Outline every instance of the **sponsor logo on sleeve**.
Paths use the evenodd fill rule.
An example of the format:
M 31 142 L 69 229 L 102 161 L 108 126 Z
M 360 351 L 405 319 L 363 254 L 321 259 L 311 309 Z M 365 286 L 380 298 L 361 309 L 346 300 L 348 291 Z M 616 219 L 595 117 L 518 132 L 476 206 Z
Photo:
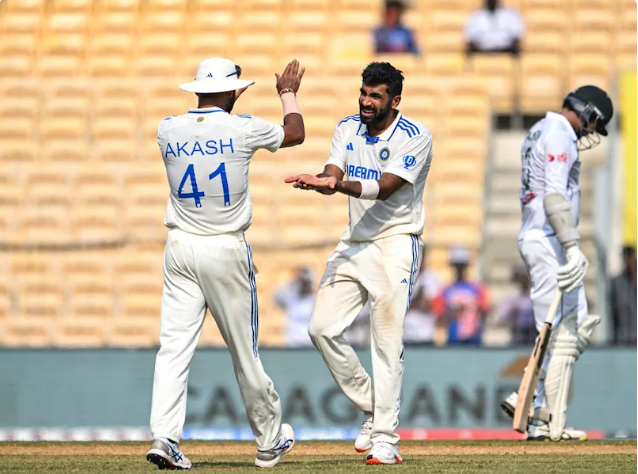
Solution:
M 557 161 L 560 162 L 568 162 L 568 157 L 567 153 L 562 153 L 558 155 L 548 154 L 548 161 L 551 162 Z
M 404 169 L 410 169 L 410 168 L 415 166 L 417 162 L 415 156 L 411 155 L 407 155 L 403 157 Z

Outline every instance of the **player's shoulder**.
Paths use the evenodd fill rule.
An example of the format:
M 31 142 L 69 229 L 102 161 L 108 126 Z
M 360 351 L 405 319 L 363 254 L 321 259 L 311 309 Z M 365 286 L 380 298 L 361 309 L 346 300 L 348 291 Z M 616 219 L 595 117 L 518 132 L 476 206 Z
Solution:
M 564 140 L 568 142 L 574 142 L 574 147 L 576 137 L 572 127 L 567 121 L 561 118 L 559 114 L 549 112 L 537 125 L 542 133 L 542 138 L 545 140 L 551 139 L 552 140 Z
M 360 115 L 358 113 L 353 115 L 348 116 L 340 120 L 337 125 L 337 129 L 341 129 L 346 130 L 352 128 L 358 129 L 361 123 Z
M 163 118 L 159 123 L 158 128 L 158 134 L 163 133 L 169 130 L 187 124 L 187 114 L 183 114 L 181 115 L 174 115 Z
M 432 135 L 428 127 L 418 121 L 403 115 L 402 115 L 396 125 L 395 133 L 402 134 L 402 138 L 410 140 L 414 139 L 417 140 L 431 140 Z

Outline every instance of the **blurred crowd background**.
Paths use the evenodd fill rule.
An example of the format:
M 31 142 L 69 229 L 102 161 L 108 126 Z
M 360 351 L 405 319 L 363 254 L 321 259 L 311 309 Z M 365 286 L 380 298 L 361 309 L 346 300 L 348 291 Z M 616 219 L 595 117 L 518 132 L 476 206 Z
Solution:
M 259 271 L 260 346 L 309 346 L 307 329 L 318 279 L 348 219 L 346 198 L 300 195 L 283 184 L 283 177 L 300 172 L 320 172 L 328 155 L 331 136 L 339 119 L 357 112 L 361 70 L 371 61 L 389 61 L 405 73 L 402 112 L 426 124 L 434 134 L 434 157 L 425 192 L 427 250 L 406 324 L 406 344 L 498 346 L 531 343 L 535 337 L 527 276 L 518 254 L 520 144 L 528 127 L 548 110 L 559 110 L 564 95 L 578 85 L 595 84 L 611 93 L 617 112 L 609 138 L 599 147 L 582 155 L 582 245 L 592 265 L 586 282 L 592 310 L 604 316 L 597 343 L 636 345 L 636 3 L 631 0 L 413 0 L 409 2 L 358 0 L 2 0 L 0 12 L 0 347 L 146 347 L 158 343 L 165 210 L 168 186 L 156 139 L 157 123 L 166 116 L 184 113 L 196 100 L 176 87 L 193 77 L 198 63 L 209 56 L 232 58 L 256 84 L 238 101 L 235 111 L 281 122 L 281 109 L 273 78 L 294 57 L 307 69 L 298 97 L 307 127 L 305 144 L 273 154 L 255 154 L 249 175 L 255 217 L 248 233 Z M 370 340 L 365 308 L 346 337 L 364 347 Z M 224 344 L 211 317 L 206 320 L 201 346 Z

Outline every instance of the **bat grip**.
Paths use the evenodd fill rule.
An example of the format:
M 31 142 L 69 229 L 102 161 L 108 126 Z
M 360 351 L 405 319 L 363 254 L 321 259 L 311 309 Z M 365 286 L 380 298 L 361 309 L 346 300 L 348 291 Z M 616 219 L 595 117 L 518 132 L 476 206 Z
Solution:
M 545 323 L 553 324 L 557 311 L 562 299 L 562 291 L 557 288 L 554 295 L 553 299 L 547 314 L 545 321 Z

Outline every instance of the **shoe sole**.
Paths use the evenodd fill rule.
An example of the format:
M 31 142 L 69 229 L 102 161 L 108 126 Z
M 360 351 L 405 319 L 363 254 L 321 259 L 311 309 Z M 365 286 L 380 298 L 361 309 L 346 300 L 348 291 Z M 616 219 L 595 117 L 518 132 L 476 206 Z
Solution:
M 291 445 L 278 456 L 272 460 L 268 461 L 263 461 L 255 457 L 255 465 L 261 468 L 268 467 L 272 467 L 276 466 L 284 455 L 289 453 L 293 448 L 295 444 L 296 440 L 294 438 Z
M 505 401 L 504 401 L 500 403 L 500 408 L 504 411 L 509 418 L 513 418 L 514 417 L 515 407 Z
M 528 436 L 527 441 L 534 442 L 551 442 L 551 441 L 550 437 L 546 436 L 540 436 L 538 437 L 529 437 Z M 560 439 L 559 441 L 568 442 L 579 442 L 588 441 L 588 439 L 587 435 L 585 435 L 579 438 Z
M 366 460 L 366 465 L 385 465 L 398 464 L 402 464 L 402 459 L 395 457 L 395 463 L 385 463 L 375 457 L 372 457 Z
M 372 448 L 372 444 L 370 442 L 369 444 L 362 448 L 357 448 L 355 445 L 355 451 L 359 453 L 364 453 L 368 451 Z
M 149 462 L 157 466 L 161 470 L 186 470 L 191 468 L 187 468 L 171 464 L 167 459 L 159 454 L 155 453 L 149 453 L 146 458 Z

